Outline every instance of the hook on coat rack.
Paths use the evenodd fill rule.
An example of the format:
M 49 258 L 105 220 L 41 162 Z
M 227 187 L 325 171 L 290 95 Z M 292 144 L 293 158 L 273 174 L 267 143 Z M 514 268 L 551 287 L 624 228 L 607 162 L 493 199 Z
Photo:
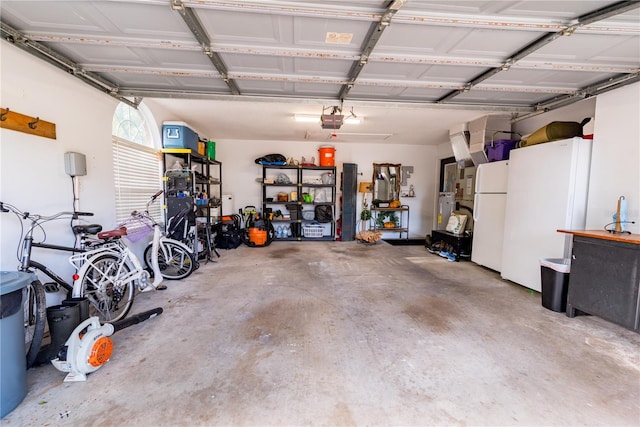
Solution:
M 8 129 L 38 136 L 54 139 L 56 139 L 56 124 L 43 120 L 38 117 L 33 117 L 12 111 L 8 108 L 0 108 L 0 128 Z

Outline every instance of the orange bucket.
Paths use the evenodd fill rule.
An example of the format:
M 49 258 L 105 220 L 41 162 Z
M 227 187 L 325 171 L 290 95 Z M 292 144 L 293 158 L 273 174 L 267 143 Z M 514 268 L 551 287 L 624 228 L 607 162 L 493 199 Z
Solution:
M 332 146 L 327 145 L 319 147 L 319 166 L 335 166 L 335 148 Z

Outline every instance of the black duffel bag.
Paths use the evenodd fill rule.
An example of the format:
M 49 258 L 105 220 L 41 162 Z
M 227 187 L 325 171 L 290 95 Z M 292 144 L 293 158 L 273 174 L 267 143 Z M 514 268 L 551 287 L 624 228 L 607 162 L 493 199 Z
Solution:
M 333 219 L 333 209 L 331 205 L 316 205 L 315 208 L 315 220 L 320 223 L 330 223 Z

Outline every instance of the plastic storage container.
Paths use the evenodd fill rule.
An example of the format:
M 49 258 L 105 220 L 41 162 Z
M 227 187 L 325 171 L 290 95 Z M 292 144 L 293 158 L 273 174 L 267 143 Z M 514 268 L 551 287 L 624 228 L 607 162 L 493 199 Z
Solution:
M 514 140 L 504 139 L 500 139 L 486 144 L 487 153 L 487 157 L 489 162 L 508 160 L 510 151 L 515 148 L 518 141 Z
M 198 147 L 197 151 L 198 153 L 199 154 L 203 156 L 206 154 L 207 150 L 207 140 L 199 139 L 198 143 Z
M 323 237 L 324 226 L 317 224 L 305 224 L 303 227 L 303 236 L 306 238 L 319 238 Z
M 163 124 L 163 148 L 185 148 L 190 149 L 194 152 L 198 152 L 200 147 L 198 134 L 194 131 L 184 122 L 171 122 L 165 121 Z
M 207 156 L 209 160 L 215 160 L 216 154 L 216 142 L 211 140 L 209 140 L 207 144 Z
M 558 312 L 565 312 L 567 298 L 570 268 L 570 259 L 562 258 L 540 258 L 541 272 L 542 306 L 550 310 Z
M 41 348 L 36 360 L 36 364 L 43 364 L 48 363 L 57 356 L 58 353 L 74 330 L 80 323 L 80 306 L 76 303 L 67 302 L 60 305 L 51 306 L 46 308 L 47 317 L 51 338 L 51 343 Z
M 23 300 L 24 288 L 31 282 L 38 279 L 34 273 L 2 271 L 0 275 L 0 336 L 2 340 L 0 347 L 0 418 L 3 418 L 19 405 L 27 394 L 24 322 Z

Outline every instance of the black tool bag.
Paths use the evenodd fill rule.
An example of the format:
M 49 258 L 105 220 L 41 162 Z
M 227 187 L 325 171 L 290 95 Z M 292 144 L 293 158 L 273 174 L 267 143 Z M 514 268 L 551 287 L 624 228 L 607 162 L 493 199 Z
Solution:
M 333 210 L 331 205 L 316 205 L 315 208 L 315 220 L 320 223 L 330 223 L 333 219 Z
M 234 249 L 238 247 L 242 242 L 241 231 L 238 224 L 234 223 L 224 224 L 226 223 L 221 223 L 216 225 L 216 232 L 214 240 L 214 244 L 216 248 L 223 249 Z
M 255 161 L 256 164 L 271 165 L 284 165 L 286 161 L 286 157 L 284 155 L 280 154 L 267 154 L 267 155 L 257 158 Z

